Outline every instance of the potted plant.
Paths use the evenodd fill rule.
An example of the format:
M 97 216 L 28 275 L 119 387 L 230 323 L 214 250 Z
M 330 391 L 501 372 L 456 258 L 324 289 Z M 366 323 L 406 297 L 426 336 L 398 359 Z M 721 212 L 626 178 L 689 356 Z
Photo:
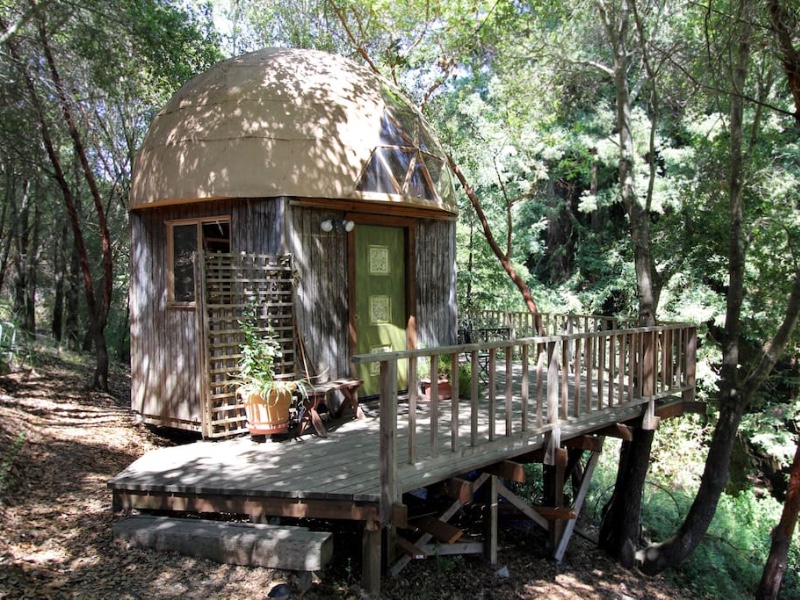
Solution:
M 240 356 L 238 364 L 240 370 L 237 391 L 237 395 L 241 398 L 246 412 L 248 429 L 251 435 L 269 435 L 287 431 L 290 420 L 290 410 L 292 395 L 297 392 L 304 395 L 305 389 L 303 381 L 283 379 L 276 377 L 275 364 L 282 356 L 281 346 L 274 331 L 270 326 L 263 335 L 256 326 L 254 317 L 252 313 L 245 319 L 239 322 L 245 339 L 240 346 Z
M 439 400 L 450 399 L 452 396 L 452 360 L 451 355 L 441 355 L 438 362 L 437 385 L 437 393 Z M 458 388 L 460 397 L 468 397 L 470 393 L 471 381 L 471 365 L 468 363 L 458 364 Z M 431 396 L 431 389 L 430 364 L 428 359 L 424 359 L 419 362 L 418 369 L 422 390 L 426 397 L 430 400 Z

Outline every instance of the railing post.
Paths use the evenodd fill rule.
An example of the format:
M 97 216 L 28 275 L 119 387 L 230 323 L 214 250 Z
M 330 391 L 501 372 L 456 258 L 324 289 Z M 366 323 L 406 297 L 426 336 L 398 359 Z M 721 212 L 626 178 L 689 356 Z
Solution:
M 409 405 L 408 422 L 408 460 L 409 464 L 413 464 L 417 462 L 416 434 L 417 422 L 417 405 L 419 384 L 418 371 L 418 357 L 410 357 L 408 360 L 408 401 Z
M 688 337 L 686 351 L 686 362 L 685 375 L 686 379 L 685 384 L 688 388 L 682 393 L 682 398 L 684 402 L 694 401 L 695 397 L 696 373 L 697 327 L 690 327 L 685 331 Z
M 548 364 L 547 387 L 547 399 L 548 421 L 551 426 L 548 438 L 544 461 L 544 465 L 555 465 L 556 457 L 556 452 L 560 445 L 560 424 L 559 415 L 560 411 L 559 402 L 559 389 L 560 377 L 558 359 L 558 353 L 556 350 L 556 342 L 547 342 L 547 349 Z
M 649 399 L 646 406 L 642 424 L 642 428 L 646 430 L 652 430 L 657 429 L 659 420 L 655 413 L 655 405 L 654 396 L 656 388 L 658 366 L 656 342 L 657 330 L 645 332 L 642 336 L 643 348 L 643 365 L 642 376 L 643 380 L 642 391 L 642 397 Z
M 380 361 L 380 447 L 381 489 L 380 506 L 381 524 L 385 527 L 390 524 L 394 503 L 400 500 L 401 496 L 399 492 L 400 488 L 397 475 L 397 364 L 396 359 Z

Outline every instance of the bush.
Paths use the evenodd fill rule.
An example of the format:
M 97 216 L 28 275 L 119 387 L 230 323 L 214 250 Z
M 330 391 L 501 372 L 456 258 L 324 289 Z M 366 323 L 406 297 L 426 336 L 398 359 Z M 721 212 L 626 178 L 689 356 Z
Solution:
M 724 494 L 721 498 L 711 527 L 693 555 L 670 576 L 696 593 L 714 597 L 725 597 L 730 600 L 752 598 L 758 585 L 769 550 L 771 541 L 770 532 L 779 520 L 782 506 L 771 497 L 758 498 L 753 490 L 746 490 L 735 496 Z M 800 598 L 800 582 L 797 575 L 800 570 L 800 551 L 797 546 L 799 537 L 796 533 L 787 565 L 781 598 Z

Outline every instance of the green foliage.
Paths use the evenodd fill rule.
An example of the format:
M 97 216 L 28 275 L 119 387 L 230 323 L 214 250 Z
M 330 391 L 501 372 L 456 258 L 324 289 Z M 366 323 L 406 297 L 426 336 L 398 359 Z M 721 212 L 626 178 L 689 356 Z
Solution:
M 749 488 L 736 495 L 723 494 L 710 529 L 692 557 L 666 576 L 699 597 L 741 599 L 752 598 L 770 547 L 770 532 L 780 518 L 782 505 L 774 498 Z M 675 532 L 687 513 L 699 484 L 709 432 L 699 416 L 664 421 L 654 441 L 651 469 L 646 483 L 642 509 L 643 542 L 664 541 Z M 593 525 L 599 526 L 603 507 L 610 497 L 614 487 L 620 442 L 616 440 L 607 440 L 586 501 L 584 514 Z M 797 531 L 791 549 L 784 580 L 787 599 L 800 592 L 800 531 Z
M 725 597 L 734 600 L 752 598 L 758 585 L 770 545 L 770 532 L 780 518 L 781 504 L 769 497 L 758 497 L 753 490 L 747 490 L 735 496 L 724 494 L 721 499 L 712 524 L 703 541 L 693 555 L 671 576 L 693 591 L 711 598 Z M 796 532 L 788 560 L 784 581 L 784 593 L 781 597 L 792 598 L 800 594 L 800 535 Z M 672 532 L 662 531 L 658 539 L 663 539 Z
M 281 346 L 272 328 L 268 327 L 266 332 L 262 333 L 256 325 L 255 318 L 252 314 L 239 322 L 243 336 L 243 341 L 240 346 L 240 357 L 238 361 L 240 381 L 238 383 L 242 394 L 251 393 L 257 393 L 265 397 L 275 384 L 275 361 L 282 356 Z

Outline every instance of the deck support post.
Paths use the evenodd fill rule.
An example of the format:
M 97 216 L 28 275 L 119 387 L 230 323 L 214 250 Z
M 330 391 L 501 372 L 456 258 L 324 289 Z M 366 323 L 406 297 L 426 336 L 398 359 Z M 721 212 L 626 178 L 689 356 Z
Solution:
M 566 480 L 566 470 L 568 462 L 568 453 L 566 449 L 558 448 L 555 452 L 555 460 L 553 465 L 544 465 L 544 493 L 547 503 L 556 509 L 564 508 L 564 487 Z M 561 539 L 564 526 L 564 520 L 554 520 L 549 523 L 548 531 L 550 535 L 549 538 L 550 548 L 556 549 Z
M 402 496 L 399 486 L 397 470 L 397 360 L 380 361 L 380 446 L 381 492 L 380 503 L 381 525 L 386 529 L 387 557 L 387 563 L 391 564 L 395 559 L 395 526 L 392 519 L 396 504 L 401 504 Z
M 485 503 L 484 508 L 484 521 L 483 525 L 484 533 L 484 557 L 493 565 L 497 564 L 498 542 L 498 484 L 496 475 L 491 475 L 488 480 L 484 492 Z
M 361 587 L 372 597 L 377 598 L 380 593 L 382 558 L 381 547 L 382 531 L 380 523 L 375 521 L 365 521 L 362 533 L 362 576 Z

